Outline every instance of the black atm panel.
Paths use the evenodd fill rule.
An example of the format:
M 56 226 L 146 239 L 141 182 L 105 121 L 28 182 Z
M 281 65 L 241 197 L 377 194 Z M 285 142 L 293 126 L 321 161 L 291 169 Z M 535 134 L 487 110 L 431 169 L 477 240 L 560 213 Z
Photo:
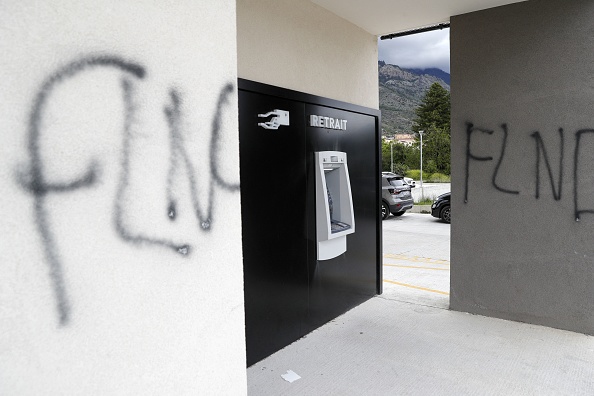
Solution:
M 244 263 L 247 360 L 249 366 L 275 352 L 380 292 L 381 276 L 380 163 L 379 111 L 239 79 L 239 105 L 241 206 Z M 346 249 L 326 256 L 324 260 L 318 260 L 318 245 L 316 205 L 315 155 L 320 152 L 336 152 L 329 157 L 348 159 L 353 218 L 338 212 L 329 215 L 329 225 L 325 233 L 328 240 L 334 239 L 333 230 L 346 237 Z M 327 211 L 343 210 L 342 181 L 335 181 L 336 174 L 326 175 L 328 200 Z
M 240 165 L 244 270 L 244 284 L 248 365 L 256 362 L 296 340 L 305 333 L 302 324 L 307 312 L 307 267 L 303 264 L 307 259 L 306 220 L 304 216 L 306 187 L 305 168 L 305 142 L 303 114 L 304 104 L 255 93 L 239 91 Z M 258 117 L 276 109 L 290 112 L 289 125 L 279 125 L 277 129 L 268 129 L 259 125 L 268 122 L 273 125 L 274 113 L 267 117 Z

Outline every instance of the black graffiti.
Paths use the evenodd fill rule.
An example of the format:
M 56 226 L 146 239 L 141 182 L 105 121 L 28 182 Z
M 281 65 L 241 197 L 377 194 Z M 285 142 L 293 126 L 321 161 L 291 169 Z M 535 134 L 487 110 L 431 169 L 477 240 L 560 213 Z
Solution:
M 504 158 L 507 145 L 508 131 L 507 124 L 502 124 L 501 127 L 503 131 L 504 135 L 503 143 L 502 144 L 501 153 L 492 178 L 492 183 L 495 188 L 499 191 L 510 194 L 517 195 L 519 194 L 519 191 L 507 189 L 499 186 L 496 180 L 499 170 Z
M 56 303 L 59 325 L 64 326 L 69 322 L 71 315 L 71 305 L 65 285 L 63 273 L 63 262 L 49 221 L 46 203 L 46 197 L 51 193 L 65 193 L 89 187 L 97 182 L 100 172 L 99 162 L 93 159 L 81 176 L 69 182 L 53 183 L 47 180 L 41 154 L 42 123 L 44 112 L 52 93 L 57 86 L 84 71 L 100 67 L 108 67 L 117 69 L 123 72 L 122 88 L 124 103 L 124 117 L 121 173 L 114 202 L 114 225 L 117 235 L 126 242 L 136 245 L 156 245 L 165 247 L 185 256 L 189 255 L 191 248 L 190 244 L 181 244 L 165 239 L 153 238 L 138 232 L 132 232 L 125 221 L 124 198 L 130 179 L 130 153 L 133 137 L 131 130 L 135 117 L 134 84 L 145 77 L 146 72 L 144 67 L 116 56 L 98 56 L 85 58 L 67 65 L 51 75 L 45 80 L 36 94 L 28 124 L 28 149 L 30 164 L 27 172 L 18 173 L 18 182 L 34 196 L 34 217 L 43 246 Z M 229 97 L 233 92 L 233 84 L 228 83 L 222 89 L 219 95 L 216 109 L 211 126 L 210 163 L 210 179 L 206 214 L 201 213 L 198 198 L 196 175 L 185 147 L 180 121 L 182 114 L 180 109 L 181 95 L 173 89 L 170 95 L 171 103 L 164 108 L 170 131 L 171 146 L 170 163 L 166 190 L 168 201 L 168 207 L 163 209 L 172 221 L 177 217 L 176 201 L 173 197 L 172 190 L 175 175 L 183 165 L 190 184 L 193 208 L 202 230 L 207 232 L 212 229 L 212 213 L 214 186 L 230 192 L 239 190 L 239 184 L 230 183 L 223 180 L 218 171 L 221 127 L 220 122 L 225 106 L 229 106 Z
M 188 254 L 190 248 L 188 244 L 177 244 L 171 241 L 165 239 L 153 238 L 137 232 L 133 233 L 125 223 L 124 209 L 123 205 L 125 193 L 130 180 L 130 155 L 132 135 L 131 127 L 135 111 L 134 103 L 132 97 L 133 91 L 132 82 L 125 78 L 122 82 L 125 110 L 125 118 L 123 132 L 123 150 L 120 181 L 118 185 L 114 207 L 114 222 L 117 233 L 123 240 L 129 243 L 140 245 L 144 244 L 159 245 L 169 248 L 183 255 Z
M 217 110 L 213 118 L 211 129 L 210 162 L 211 174 L 206 214 L 202 212 L 198 199 L 197 181 L 191 165 L 190 158 L 185 147 L 183 135 L 181 131 L 181 113 L 180 109 L 181 97 L 178 91 L 173 88 L 170 92 L 171 104 L 165 108 L 165 114 L 168 121 L 170 132 L 171 154 L 170 167 L 167 180 L 168 216 L 173 222 L 177 217 L 177 200 L 173 195 L 172 187 L 177 169 L 181 166 L 185 167 L 189 180 L 193 208 L 198 221 L 203 230 L 209 230 L 211 226 L 214 186 L 230 191 L 235 191 L 239 189 L 239 184 L 225 182 L 218 172 L 218 155 L 212 155 L 218 153 L 221 127 L 220 122 L 223 107 L 228 104 L 228 97 L 233 91 L 233 84 L 228 84 L 221 90 L 217 105 Z
M 536 152 L 535 171 L 535 199 L 539 199 L 541 195 L 541 176 L 542 160 L 546 169 L 551 188 L 552 195 L 555 201 L 560 201 L 562 197 L 565 161 L 565 136 L 563 127 L 558 129 L 560 142 L 559 145 L 559 169 L 557 183 L 555 180 L 548 152 L 545 144 L 539 131 L 534 132 L 529 136 L 534 139 Z M 584 137 L 588 134 L 594 135 L 594 129 L 582 129 L 575 132 L 575 145 L 573 163 L 573 189 L 574 217 L 576 221 L 580 221 L 582 214 L 594 214 L 594 209 L 588 209 L 580 207 L 579 194 L 581 186 L 579 177 L 580 173 L 580 150 L 582 146 Z M 469 121 L 466 125 L 466 133 L 467 137 L 466 146 L 466 168 L 464 202 L 468 203 L 469 182 L 470 168 L 470 160 L 479 161 L 492 161 L 494 157 L 488 156 L 481 157 L 473 154 L 470 149 L 471 137 L 474 132 L 479 132 L 492 135 L 495 131 L 485 128 L 476 127 Z M 497 175 L 501 164 L 504 158 L 508 132 L 506 123 L 501 125 L 504 135 L 503 144 L 498 162 L 494 170 L 492 177 L 492 185 L 499 191 L 510 194 L 519 194 L 518 191 L 501 188 L 496 182 Z
M 537 131 L 531 134 L 531 137 L 536 141 L 536 183 L 535 198 L 540 199 L 540 165 L 541 153 L 544 161 L 548 174 L 552 190 L 553 196 L 556 201 L 560 201 L 562 194 L 563 175 L 564 153 L 564 132 L 562 128 L 559 128 L 560 141 L 559 172 L 559 176 L 557 188 L 556 189 L 553 175 L 546 148 L 539 132 Z
M 493 161 L 493 156 L 480 157 L 472 154 L 470 147 L 472 133 L 476 132 L 476 131 L 490 135 L 495 131 L 487 129 L 474 127 L 473 123 L 467 123 L 466 134 L 467 138 L 466 145 L 465 181 L 465 188 L 464 203 L 468 202 L 469 179 L 470 169 L 470 160 L 481 161 Z M 501 187 L 497 182 L 497 177 L 504 158 L 507 144 L 508 131 L 506 123 L 501 125 L 504 135 L 503 144 L 502 144 L 499 158 L 492 176 L 492 184 L 495 189 L 502 192 L 515 195 L 519 194 L 519 191 L 512 190 Z
M 64 284 L 63 271 L 59 253 L 49 223 L 45 200 L 48 193 L 64 193 L 90 186 L 96 182 L 98 171 L 98 164 L 94 161 L 90 164 L 86 172 L 76 180 L 66 183 L 50 183 L 46 180 L 41 155 L 40 138 L 42 133 L 41 128 L 41 122 L 45 107 L 50 96 L 55 87 L 67 79 L 85 70 L 96 67 L 113 67 L 142 79 L 145 74 L 144 68 L 137 64 L 129 62 L 117 57 L 92 57 L 71 63 L 59 70 L 44 81 L 36 96 L 29 119 L 28 132 L 28 150 L 30 158 L 30 166 L 26 175 L 21 174 L 19 178 L 22 185 L 34 195 L 34 210 L 37 229 L 44 247 L 45 256 L 49 267 L 49 274 L 56 300 L 59 322 L 62 326 L 67 323 L 70 315 L 70 305 Z
M 594 129 L 583 129 L 576 132 L 575 136 L 576 138 L 574 154 L 574 210 L 575 220 L 579 222 L 581 217 L 581 214 L 586 213 L 594 214 L 594 210 L 579 209 L 578 199 L 579 183 L 578 173 L 579 157 L 579 151 L 581 140 L 583 135 L 589 133 L 594 133 Z
M 472 133 L 476 131 L 487 134 L 492 135 L 494 131 L 480 128 L 476 128 L 472 123 L 467 123 L 466 134 L 466 151 L 465 174 L 465 189 L 464 202 L 467 203 L 468 201 L 469 180 L 470 170 L 470 160 L 481 161 L 492 161 L 493 157 L 489 156 L 485 157 L 479 157 L 471 153 L 470 146 L 471 137 Z

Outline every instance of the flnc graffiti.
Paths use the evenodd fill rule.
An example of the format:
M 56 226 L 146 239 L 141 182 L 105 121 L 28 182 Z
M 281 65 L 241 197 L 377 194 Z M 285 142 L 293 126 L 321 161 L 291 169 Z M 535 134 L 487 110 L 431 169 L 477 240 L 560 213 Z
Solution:
M 558 171 L 554 172 L 554 166 L 549 159 L 549 154 L 540 132 L 536 131 L 530 135 L 534 142 L 536 151 L 535 172 L 535 199 L 539 199 L 541 195 L 541 170 L 544 166 L 551 188 L 553 198 L 557 201 L 562 199 L 565 161 L 565 133 L 562 127 L 558 129 L 559 139 Z M 594 136 L 594 129 L 581 129 L 575 132 L 575 146 L 572 165 L 574 217 L 576 221 L 580 221 L 582 215 L 588 213 L 594 214 L 594 209 L 585 209 L 580 201 L 580 192 L 583 187 L 583 181 L 579 176 L 581 172 L 580 155 L 580 148 L 584 142 L 582 141 L 588 136 Z M 471 142 L 477 133 L 491 135 L 496 131 L 487 128 L 477 127 L 469 121 L 466 125 L 465 187 L 464 192 L 464 202 L 467 203 L 469 199 L 469 185 L 471 161 L 486 162 L 496 160 L 491 156 L 479 156 L 474 154 L 471 149 Z M 497 190 L 506 194 L 518 195 L 519 191 L 504 187 L 498 179 L 501 164 L 505 160 L 508 141 L 508 127 L 505 123 L 500 125 L 503 136 L 503 142 L 491 178 L 492 186 Z M 557 180 L 555 180 L 554 173 L 558 173 Z
M 49 181 L 46 175 L 46 167 L 41 154 L 44 131 L 42 127 L 45 111 L 57 87 L 80 73 L 97 68 L 111 68 L 121 71 L 123 75 L 121 86 L 124 104 L 123 146 L 120 178 L 114 200 L 113 221 L 116 233 L 123 241 L 136 245 L 156 245 L 170 249 L 183 256 L 190 254 L 192 246 L 154 237 L 131 231 L 125 222 L 123 198 L 128 187 L 130 178 L 130 147 L 132 143 L 131 125 L 136 113 L 134 97 L 136 84 L 147 76 L 145 68 L 139 64 L 127 61 L 117 56 L 99 56 L 84 58 L 66 65 L 49 76 L 42 84 L 35 97 L 29 118 L 28 129 L 28 151 L 30 162 L 27 171 L 19 174 L 19 182 L 34 198 L 34 218 L 43 246 L 55 299 L 60 325 L 66 325 L 71 317 L 71 306 L 63 276 L 63 262 L 48 214 L 47 199 L 50 194 L 63 194 L 94 186 L 98 182 L 100 166 L 97 161 L 92 161 L 79 177 L 71 181 L 57 183 Z M 231 192 L 239 190 L 239 184 L 223 180 L 218 170 L 221 130 L 221 119 L 225 110 L 230 104 L 229 98 L 233 92 L 233 84 L 229 83 L 222 87 L 219 93 L 216 109 L 210 127 L 210 169 L 206 210 L 202 210 L 198 200 L 197 177 L 196 173 L 191 165 L 181 129 L 181 94 L 175 89 L 170 90 L 169 104 L 164 107 L 164 114 L 168 123 L 171 146 L 170 163 L 166 191 L 169 204 L 163 210 L 172 222 L 177 216 L 177 206 L 173 191 L 173 185 L 176 173 L 183 171 L 189 180 L 193 209 L 201 230 L 208 232 L 212 229 L 213 197 L 215 188 Z

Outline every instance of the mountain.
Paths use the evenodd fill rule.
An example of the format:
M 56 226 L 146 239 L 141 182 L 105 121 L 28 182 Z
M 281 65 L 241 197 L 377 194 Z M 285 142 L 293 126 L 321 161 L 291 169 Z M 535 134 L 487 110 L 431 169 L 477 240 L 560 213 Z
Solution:
M 423 69 L 413 68 L 405 68 L 401 69 L 417 75 L 426 75 L 433 76 L 443 81 L 450 86 L 450 74 L 440 69 L 434 68 Z
M 382 117 L 382 135 L 387 136 L 412 132 L 413 121 L 416 117 L 415 110 L 420 104 L 426 92 L 432 84 L 436 82 L 449 91 L 450 74 L 438 69 L 407 69 L 394 65 L 387 64 L 380 60 L 378 64 L 379 82 L 379 100 Z

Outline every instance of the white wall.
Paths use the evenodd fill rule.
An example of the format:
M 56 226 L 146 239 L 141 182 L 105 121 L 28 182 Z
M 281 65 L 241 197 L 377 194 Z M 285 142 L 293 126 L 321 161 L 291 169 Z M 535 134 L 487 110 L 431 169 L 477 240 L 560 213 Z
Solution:
M 0 376 L 0 395 L 112 394 L 246 394 L 243 292 L 238 164 L 235 0 L 139 1 L 44 1 L 0 2 L 0 104 Z M 189 255 L 179 254 L 176 247 L 190 245 Z M 171 198 L 177 201 L 175 217 L 169 206 Z M 206 230 L 200 225 L 208 218 L 211 226 Z
M 237 0 L 238 57 L 238 77 L 374 108 L 379 108 L 377 60 L 377 38 L 354 25 L 307 0 Z

